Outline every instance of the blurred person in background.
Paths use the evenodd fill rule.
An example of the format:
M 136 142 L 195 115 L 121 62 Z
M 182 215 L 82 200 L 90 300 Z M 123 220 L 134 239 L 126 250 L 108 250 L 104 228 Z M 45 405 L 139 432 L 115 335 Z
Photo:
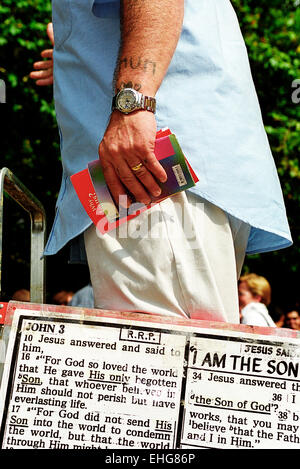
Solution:
M 11 299 L 14 301 L 26 302 L 30 302 L 30 294 L 29 290 L 25 289 L 19 289 L 14 292 Z
M 266 327 L 276 327 L 275 323 L 272 319 L 267 308 L 271 301 L 271 288 L 269 282 L 264 277 L 251 273 L 240 277 L 238 284 L 239 302 L 241 321 L 242 324 Z
M 67 305 L 69 304 L 72 299 L 74 292 L 72 291 L 61 290 L 56 293 L 53 296 L 52 301 L 53 299 L 53 304 L 66 306 Z
M 93 289 L 91 283 L 88 284 L 76 292 L 68 304 L 69 306 L 82 307 L 90 308 L 94 308 L 94 298 Z
M 284 327 L 295 330 L 300 330 L 300 316 L 299 311 L 298 311 L 294 309 L 286 313 L 285 318 L 285 323 Z

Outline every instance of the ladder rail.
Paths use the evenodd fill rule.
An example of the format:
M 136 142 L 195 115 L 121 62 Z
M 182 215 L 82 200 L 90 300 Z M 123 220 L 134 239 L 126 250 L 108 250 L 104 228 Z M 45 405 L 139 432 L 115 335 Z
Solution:
M 46 230 L 46 216 L 44 208 L 42 204 L 12 172 L 5 167 L 0 170 L 0 296 L 2 291 L 2 249 L 3 227 L 3 211 L 4 191 L 29 214 L 31 223 L 31 240 L 30 263 L 30 301 L 36 303 L 45 303 L 45 259 L 42 257 L 45 244 Z

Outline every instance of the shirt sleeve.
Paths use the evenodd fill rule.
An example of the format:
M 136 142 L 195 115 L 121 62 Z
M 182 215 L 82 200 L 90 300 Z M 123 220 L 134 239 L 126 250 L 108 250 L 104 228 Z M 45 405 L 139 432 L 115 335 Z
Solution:
M 91 0 L 92 2 L 92 10 L 94 15 L 98 17 L 107 18 L 114 18 L 119 17 L 120 13 L 120 0 Z

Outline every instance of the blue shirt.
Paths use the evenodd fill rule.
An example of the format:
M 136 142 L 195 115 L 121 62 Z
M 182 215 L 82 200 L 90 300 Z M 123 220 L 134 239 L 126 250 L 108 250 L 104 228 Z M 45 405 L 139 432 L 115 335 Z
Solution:
M 252 225 L 246 253 L 264 252 L 284 248 L 292 244 L 280 183 L 264 127 L 260 108 L 251 73 L 247 52 L 236 15 L 229 0 L 185 0 L 185 11 L 182 32 L 175 52 L 164 80 L 157 94 L 157 128 L 169 127 L 176 136 L 199 179 L 193 191 L 229 213 Z M 98 158 L 98 146 L 104 134 L 110 114 L 113 89 L 112 82 L 119 48 L 120 34 L 119 0 L 52 0 L 55 43 L 54 56 L 54 92 L 57 120 L 60 131 L 63 173 L 61 187 L 57 202 L 54 224 L 44 254 L 55 254 L 69 241 L 86 230 L 92 224 L 82 206 L 70 182 L 71 175 L 87 167 L 87 163 Z

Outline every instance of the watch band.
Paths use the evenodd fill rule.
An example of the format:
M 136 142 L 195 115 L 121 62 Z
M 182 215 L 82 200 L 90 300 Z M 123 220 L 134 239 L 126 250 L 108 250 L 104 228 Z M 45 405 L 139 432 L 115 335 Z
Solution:
M 144 96 L 143 103 L 143 109 L 144 109 L 151 112 L 155 113 L 156 111 L 156 99 L 152 97 Z

